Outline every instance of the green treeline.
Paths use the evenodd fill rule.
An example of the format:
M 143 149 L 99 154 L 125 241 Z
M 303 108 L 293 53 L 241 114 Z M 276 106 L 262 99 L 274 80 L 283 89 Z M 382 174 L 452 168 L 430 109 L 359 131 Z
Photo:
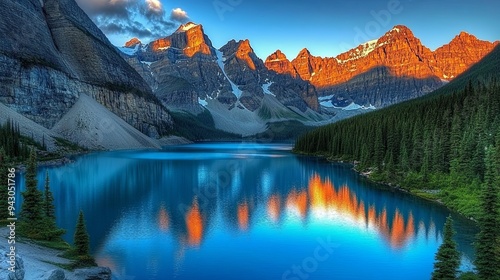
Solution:
M 23 138 L 20 132 L 19 125 L 8 119 L 4 124 L 0 124 L 0 149 L 3 149 L 7 157 L 13 160 L 19 160 L 26 159 L 29 154 L 28 146 L 22 143 L 21 139 Z
M 294 150 L 300 153 L 325 155 L 335 159 L 359 161 L 358 170 L 371 172 L 371 178 L 377 181 L 396 183 L 409 190 L 430 189 L 441 191 L 429 192 L 429 196 L 435 195 L 448 206 L 468 216 L 478 217 L 478 207 L 481 186 L 485 179 L 487 162 L 484 157 L 489 149 L 500 148 L 500 86 L 495 79 L 486 84 L 478 82 L 469 82 L 465 89 L 447 94 L 433 95 L 394 106 L 368 114 L 359 116 L 319 128 L 300 137 L 296 142 Z

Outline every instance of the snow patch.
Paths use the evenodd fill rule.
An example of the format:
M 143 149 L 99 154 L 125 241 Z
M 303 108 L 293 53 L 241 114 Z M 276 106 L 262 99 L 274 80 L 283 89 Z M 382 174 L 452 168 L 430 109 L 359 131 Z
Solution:
M 330 95 L 326 96 L 318 97 L 319 102 L 320 101 L 324 101 L 329 100 L 333 98 L 333 95 Z
M 198 25 L 193 23 L 189 23 L 185 25 L 182 25 L 181 30 L 183 31 L 187 31 L 193 28 L 198 26 Z
M 122 47 L 117 47 L 121 52 L 127 55 L 131 56 L 135 55 L 138 51 L 139 49 L 139 45 L 141 44 L 136 44 L 134 48 Z
M 362 108 L 363 107 L 359 105 L 353 102 L 347 106 L 341 109 L 344 110 L 357 110 Z
M 269 89 L 269 88 L 273 83 L 274 82 L 269 82 L 267 83 L 262 85 L 262 88 L 265 94 L 268 94 L 276 97 L 276 95 L 272 93 Z
M 198 102 L 201 106 L 205 107 L 209 104 L 208 103 L 207 101 L 202 99 L 199 97 L 198 98 Z
M 352 60 L 356 60 L 367 56 L 369 54 L 379 46 L 383 45 L 384 44 L 380 44 L 377 46 L 378 39 L 375 39 L 362 44 L 357 48 L 350 52 L 349 57 L 348 59 L 344 60 L 339 60 L 337 57 L 336 59 L 339 64 L 343 64 L 347 62 Z
M 368 107 L 364 106 L 362 106 L 353 102 L 347 106 L 342 108 L 342 110 L 350 111 L 351 110 L 357 110 L 361 109 L 364 110 L 373 109 L 377 109 L 372 105 L 370 104 Z
M 321 106 L 330 108 L 334 108 L 336 107 L 332 104 L 331 100 L 327 100 L 325 101 L 321 101 L 320 104 Z
M 238 87 L 238 86 L 231 81 L 227 75 L 224 69 L 224 61 L 223 54 L 220 50 L 216 50 L 217 60 L 217 62 L 225 77 L 229 82 L 231 85 L 233 94 L 239 99 L 241 97 L 242 93 L 242 92 Z

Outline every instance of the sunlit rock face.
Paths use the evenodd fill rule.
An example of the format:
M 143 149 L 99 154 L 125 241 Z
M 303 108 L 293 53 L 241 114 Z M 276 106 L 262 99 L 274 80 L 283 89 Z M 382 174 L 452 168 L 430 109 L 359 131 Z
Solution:
M 384 106 L 420 96 L 435 90 L 467 69 L 487 54 L 498 44 L 479 40 L 473 36 L 463 32 L 446 45 L 433 52 L 422 44 L 409 28 L 399 24 L 379 38 L 360 45 L 335 57 L 325 58 L 314 56 L 306 49 L 301 50 L 297 56 L 291 62 L 279 51 L 270 55 L 266 60 L 266 67 L 274 72 L 292 75 L 297 75 L 302 79 L 309 82 L 316 87 L 320 96 L 326 96 L 333 95 L 334 104 L 342 106 L 341 99 L 348 103 L 353 102 L 364 105 Z
M 454 38 L 450 43 L 439 48 L 434 51 L 434 60 L 431 64 L 439 75 L 440 74 L 443 79 L 450 80 L 459 75 L 492 51 L 495 46 L 498 45 L 499 41 L 493 43 L 480 40 L 474 36 L 465 32 L 462 32 Z

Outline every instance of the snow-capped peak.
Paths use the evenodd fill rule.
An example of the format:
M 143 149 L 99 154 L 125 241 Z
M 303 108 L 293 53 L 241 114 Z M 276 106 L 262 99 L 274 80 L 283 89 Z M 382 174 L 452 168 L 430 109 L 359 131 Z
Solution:
M 180 26 L 179 30 L 186 31 L 187 31 L 193 28 L 198 26 L 198 24 L 195 24 L 191 22 L 188 23 Z
M 363 57 L 365 57 L 378 47 L 379 45 L 377 46 L 378 39 L 376 39 L 367 42 L 350 51 L 349 56 L 349 58 L 344 60 L 340 60 L 337 56 L 336 61 L 341 64 L 342 64 L 348 61 L 359 59 Z
M 397 27 L 395 27 L 388 32 L 390 32 L 395 31 L 399 33 L 400 31 L 401 30 Z

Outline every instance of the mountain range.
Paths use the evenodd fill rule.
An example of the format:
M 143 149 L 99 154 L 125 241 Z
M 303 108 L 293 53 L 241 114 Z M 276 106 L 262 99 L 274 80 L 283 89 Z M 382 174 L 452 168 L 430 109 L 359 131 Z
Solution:
M 230 41 L 219 49 L 214 47 L 200 24 L 190 22 L 179 27 L 172 35 L 144 44 L 135 37 L 120 48 L 124 57 L 152 87 L 154 93 L 168 108 L 185 110 L 195 114 L 207 109 L 213 117 L 217 128 L 245 135 L 261 132 L 269 122 L 275 122 L 287 119 L 296 119 L 308 125 L 329 122 L 345 117 L 341 112 L 351 109 L 367 109 L 380 108 L 424 95 L 442 86 L 467 69 L 491 51 L 499 42 L 482 41 L 463 31 L 449 43 L 433 51 L 424 46 L 408 27 L 397 25 L 378 39 L 370 41 L 335 57 L 325 58 L 314 56 L 305 48 L 291 61 L 279 50 L 268 56 L 264 61 L 257 56 L 248 40 Z M 230 116 L 231 124 L 226 120 Z
M 190 23 L 182 25 L 172 34 L 145 44 L 135 37 L 122 47 L 115 47 L 73 0 L 25 0 L 21 1 L 1 1 L 0 6 L 0 31 L 4 38 L 0 43 L 0 103 L 2 119 L 10 118 L 19 123 L 23 134 L 32 136 L 38 142 L 45 140 L 49 149 L 57 149 L 63 139 L 91 149 L 107 149 L 145 147 L 158 147 L 163 142 L 155 140 L 171 135 L 187 136 L 180 131 L 201 131 L 197 139 L 210 138 L 214 135 L 240 135 L 248 137 L 265 134 L 271 127 L 298 132 L 301 128 L 329 123 L 360 113 L 424 95 L 444 85 L 486 55 L 498 44 L 479 40 L 472 35 L 462 32 L 448 44 L 433 51 L 425 47 L 408 28 L 398 25 L 377 40 L 373 40 L 332 58 L 315 57 L 305 48 L 291 62 L 279 49 L 264 60 L 257 56 L 248 40 L 232 41 L 216 49 L 200 24 Z

